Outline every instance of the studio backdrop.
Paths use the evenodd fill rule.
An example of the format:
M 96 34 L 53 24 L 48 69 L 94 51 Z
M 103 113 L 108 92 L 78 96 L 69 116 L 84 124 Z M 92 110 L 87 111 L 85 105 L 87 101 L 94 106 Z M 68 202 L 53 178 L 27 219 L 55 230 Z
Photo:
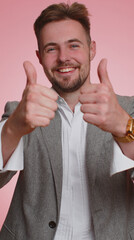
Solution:
M 44 8 L 53 3 L 58 3 L 61 1 L 53 0 L 31 0 L 29 1 L 25 0 L 21 1 L 15 0 L 1 0 L 0 13 L 0 114 L 1 116 L 4 110 L 4 106 L 7 101 L 20 100 L 26 83 L 26 79 L 23 67 L 23 63 L 26 59 L 30 61 L 35 65 L 38 76 L 38 83 L 47 86 L 51 86 L 45 76 L 36 56 L 35 51 L 37 48 L 36 40 L 33 29 L 33 24 L 36 18 Z M 98 82 L 97 69 L 99 62 L 102 58 L 108 58 L 108 70 L 109 76 L 114 88 L 115 92 L 121 95 L 134 95 L 134 18 L 134 13 L 133 15 L 134 4 L 134 0 L 81 0 L 80 3 L 84 3 L 87 7 L 91 15 L 91 38 L 96 41 L 97 47 L 97 51 L 96 56 L 91 65 L 91 82 Z M 2 225 L 7 213 L 11 200 L 18 175 L 18 174 L 2 189 L 0 189 L 0 229 Z M 69 0 L 61 0 L 64 2 L 72 3 L 75 1 Z

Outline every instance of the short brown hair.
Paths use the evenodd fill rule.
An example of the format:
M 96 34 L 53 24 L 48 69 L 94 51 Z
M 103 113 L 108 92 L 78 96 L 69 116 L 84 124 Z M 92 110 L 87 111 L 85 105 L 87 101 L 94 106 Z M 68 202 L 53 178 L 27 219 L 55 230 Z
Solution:
M 90 25 L 89 14 L 87 9 L 84 4 L 80 4 L 76 2 L 75 2 L 71 5 L 65 3 L 53 4 L 49 6 L 41 12 L 40 16 L 37 18 L 34 24 L 34 29 L 36 37 L 37 37 L 38 45 L 39 47 L 39 42 L 40 32 L 43 27 L 48 23 L 55 21 L 65 20 L 66 19 L 70 19 L 78 21 L 83 27 L 84 28 L 87 35 L 87 38 L 90 44 L 91 39 L 90 36 Z

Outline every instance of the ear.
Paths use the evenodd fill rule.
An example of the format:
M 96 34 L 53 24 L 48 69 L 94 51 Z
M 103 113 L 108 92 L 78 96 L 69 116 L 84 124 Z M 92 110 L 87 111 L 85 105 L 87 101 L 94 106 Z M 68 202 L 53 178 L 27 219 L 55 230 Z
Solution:
M 36 55 L 38 59 L 40 64 L 42 65 L 42 62 L 41 57 L 39 51 L 40 50 L 36 50 Z
M 96 42 L 95 41 L 91 41 L 90 46 L 90 60 L 91 62 L 94 58 L 96 54 Z

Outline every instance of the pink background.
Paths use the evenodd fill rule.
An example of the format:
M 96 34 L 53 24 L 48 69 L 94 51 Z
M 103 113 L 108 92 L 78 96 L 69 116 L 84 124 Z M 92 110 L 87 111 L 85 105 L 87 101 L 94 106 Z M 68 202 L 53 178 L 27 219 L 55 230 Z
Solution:
M 116 93 L 123 95 L 134 95 L 134 84 L 133 80 L 134 72 L 134 28 L 133 26 L 134 22 L 134 13 L 133 15 L 134 4 L 134 0 L 100 0 L 102 1 L 94 0 L 84 0 L 79 2 L 86 4 L 92 16 L 91 21 L 92 27 L 91 31 L 92 37 L 97 43 L 97 54 L 92 64 L 92 68 L 91 79 L 93 83 L 98 81 L 96 70 L 98 64 L 101 58 L 108 58 L 108 72 Z M 0 70 L 0 115 L 2 114 L 5 103 L 9 100 L 20 100 L 25 84 L 26 80 L 22 64 L 26 60 L 30 60 L 36 67 L 38 74 L 38 82 L 45 85 L 49 86 L 47 80 L 44 76 L 43 70 L 39 64 L 35 54 L 36 42 L 32 26 L 35 19 L 46 6 L 52 3 L 57 3 L 61 1 L 43 0 L 37 0 L 29 1 L 25 0 L 21 1 L 15 0 L 1 0 L 0 15 L 0 51 L 1 55 Z M 0 190 L 0 227 L 1 227 L 7 213 L 12 196 L 17 177 L 16 175 L 10 183 Z M 73 2 L 72 0 L 67 2 Z

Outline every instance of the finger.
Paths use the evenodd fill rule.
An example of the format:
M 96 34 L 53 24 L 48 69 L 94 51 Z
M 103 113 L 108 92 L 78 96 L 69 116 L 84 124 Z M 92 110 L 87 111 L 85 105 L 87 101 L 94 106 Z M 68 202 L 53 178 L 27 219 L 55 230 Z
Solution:
M 101 84 L 90 84 L 89 85 L 85 87 L 86 86 L 82 87 L 81 86 L 80 92 L 81 94 L 86 93 L 88 93 L 97 92 L 98 88 L 99 87 L 97 86 Z
M 98 102 L 98 94 L 94 93 L 89 94 L 87 93 L 83 94 L 82 93 L 79 97 L 79 101 L 81 104 L 90 103 L 94 103 Z
M 35 84 L 37 81 L 37 74 L 35 68 L 31 62 L 27 61 L 26 60 L 23 64 L 24 69 L 27 77 L 27 85 L 30 84 Z
M 28 89 L 35 95 L 32 97 L 36 96 L 36 98 L 40 98 L 42 96 L 46 97 L 55 101 L 58 99 L 58 94 L 53 89 L 37 84 Z
M 57 102 L 54 100 L 50 98 L 48 98 L 48 97 L 41 94 L 39 94 L 33 93 L 32 96 L 30 94 L 30 102 L 35 104 L 36 106 L 38 103 L 38 106 L 44 107 L 52 110 L 55 111 L 57 110 Z
M 80 93 L 82 94 L 86 94 L 99 93 L 97 92 L 102 93 L 107 93 L 108 89 L 108 87 L 107 86 L 103 84 L 103 85 L 99 83 L 100 84 L 90 84 L 88 87 L 84 88 L 86 87 L 81 88 L 81 89 Z
M 83 115 L 83 119 L 87 122 L 94 125 L 99 126 L 100 122 L 99 118 L 96 117 L 96 114 L 91 114 L 93 113 L 89 114 L 91 113 L 86 113 Z
M 99 64 L 98 69 L 98 76 L 101 83 L 103 83 L 108 86 L 112 88 L 112 85 L 109 79 L 107 71 L 107 59 L 102 59 Z
M 42 95 L 43 95 L 55 101 L 58 99 L 58 94 L 56 93 L 57 92 L 52 89 L 45 87 L 39 86 L 41 87 L 41 91 Z
M 96 104 L 84 104 L 81 106 L 81 110 L 84 114 L 88 113 L 93 114 L 99 114 L 101 112 L 100 107 Z
M 56 111 L 58 107 L 57 102 L 54 101 L 46 97 L 43 97 L 42 100 L 41 98 L 39 102 L 40 106 L 44 107 L 53 111 Z
M 105 94 L 97 93 L 92 93 L 90 94 L 81 94 L 79 98 L 80 103 L 83 104 L 88 103 L 86 104 L 90 103 L 88 104 L 93 103 L 94 103 L 98 104 L 96 103 L 103 104 L 101 103 L 107 104 L 108 100 L 108 95 L 104 93 Z
M 49 120 L 53 119 L 55 115 L 55 111 L 52 110 L 48 108 L 43 106 L 43 107 L 36 104 L 32 105 L 31 103 L 31 116 L 33 116 L 34 121 L 37 117 L 37 120 L 40 116 L 40 118 L 43 117 L 48 118 Z
M 33 118 L 30 120 L 30 124 L 31 128 L 41 127 L 45 127 L 49 125 L 50 123 L 50 119 L 46 117 L 42 116 L 44 117 L 41 116 L 37 116 L 39 117 Z

